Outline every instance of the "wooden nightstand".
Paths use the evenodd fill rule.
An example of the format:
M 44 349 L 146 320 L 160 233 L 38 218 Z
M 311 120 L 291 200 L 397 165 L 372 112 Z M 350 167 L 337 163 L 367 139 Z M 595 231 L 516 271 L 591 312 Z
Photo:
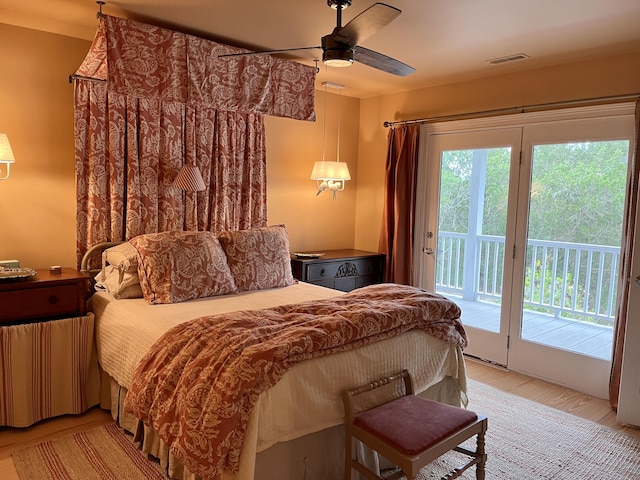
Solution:
M 94 338 L 94 315 L 86 312 L 87 286 L 90 278 L 74 269 L 65 268 L 58 275 L 47 270 L 38 270 L 36 276 L 27 279 L 5 280 L 0 281 L 0 376 L 3 388 L 0 392 L 0 425 L 19 427 L 28 426 L 43 419 L 64 414 L 83 412 L 99 402 L 99 375 Z
M 38 270 L 36 276 L 21 280 L 0 280 L 0 324 L 31 321 L 42 321 L 73 316 L 82 316 L 86 314 L 87 285 L 91 278 L 74 269 L 64 268 L 61 273 L 55 274 L 46 269 Z
M 324 256 L 316 258 L 300 258 L 292 254 L 292 269 L 294 277 L 299 280 L 343 291 L 348 291 L 368 285 L 382 282 L 385 262 L 385 254 L 349 249 L 326 251 Z

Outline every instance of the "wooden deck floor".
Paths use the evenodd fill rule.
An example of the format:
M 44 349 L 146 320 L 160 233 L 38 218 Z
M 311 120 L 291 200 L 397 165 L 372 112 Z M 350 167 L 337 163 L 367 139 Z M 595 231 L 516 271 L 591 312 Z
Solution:
M 613 328 L 594 324 L 561 318 L 525 310 L 523 316 L 522 339 L 551 346 L 610 361 L 613 341 Z M 499 333 L 500 309 L 498 305 L 480 301 L 468 301 L 451 295 L 445 294 L 459 305 L 462 310 L 462 320 L 464 324 Z

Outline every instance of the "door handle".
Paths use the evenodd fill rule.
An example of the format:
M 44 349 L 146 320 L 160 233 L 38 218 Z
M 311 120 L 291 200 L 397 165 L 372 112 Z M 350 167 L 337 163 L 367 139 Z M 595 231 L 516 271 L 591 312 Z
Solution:
M 425 247 L 427 248 L 423 248 L 423 252 L 429 255 L 434 255 L 435 252 L 434 251 L 431 247 Z

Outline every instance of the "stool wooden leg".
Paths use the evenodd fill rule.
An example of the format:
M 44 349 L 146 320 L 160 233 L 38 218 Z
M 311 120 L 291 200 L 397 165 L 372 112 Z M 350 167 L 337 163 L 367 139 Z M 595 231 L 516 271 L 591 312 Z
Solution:
M 345 456 L 344 460 L 345 464 L 344 475 L 344 480 L 351 480 L 351 474 L 352 470 L 351 461 L 353 453 L 352 442 L 351 436 L 347 434 L 345 440 Z
M 484 429 L 477 434 L 477 447 L 476 452 L 479 458 L 479 462 L 476 464 L 476 480 L 485 480 L 485 466 L 486 462 L 485 443 L 485 431 Z

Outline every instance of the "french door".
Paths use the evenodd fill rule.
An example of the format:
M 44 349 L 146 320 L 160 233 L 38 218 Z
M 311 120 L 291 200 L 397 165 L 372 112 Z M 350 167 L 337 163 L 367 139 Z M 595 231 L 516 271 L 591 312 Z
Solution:
M 436 206 L 425 210 L 427 229 L 421 244 L 426 246 L 422 255 L 425 274 L 423 288 L 447 295 L 463 307 L 463 321 L 472 341 L 465 353 L 507 366 L 511 301 L 519 293 L 510 291 L 512 286 L 513 259 L 511 255 L 505 255 L 506 245 L 513 245 L 515 236 L 515 201 L 509 202 L 508 193 L 518 188 L 519 156 L 522 131 L 520 127 L 430 136 L 428 147 L 428 158 L 439 159 L 429 164 L 428 185 L 422 190 L 426 195 L 421 205 Z M 490 196 L 487 191 L 487 182 L 495 182 L 497 187 Z M 482 284 L 483 302 L 479 301 L 480 276 L 485 280 Z M 489 268 L 492 274 L 485 275 Z
M 467 121 L 425 126 L 419 175 L 419 194 L 416 227 L 417 286 L 451 297 L 461 306 L 470 344 L 464 353 L 601 397 L 607 397 L 618 272 L 620 238 L 626 175 L 633 128 L 633 105 L 573 109 L 561 112 L 516 115 L 483 121 Z

